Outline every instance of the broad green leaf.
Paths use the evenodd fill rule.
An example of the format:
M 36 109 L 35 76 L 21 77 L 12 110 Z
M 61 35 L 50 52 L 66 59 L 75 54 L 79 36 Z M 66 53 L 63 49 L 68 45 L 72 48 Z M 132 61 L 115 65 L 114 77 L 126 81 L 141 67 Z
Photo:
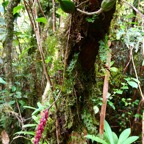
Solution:
M 108 137 L 108 139 L 110 142 L 110 144 L 114 144 L 113 136 L 112 131 L 107 121 L 105 119 L 104 125 L 104 129 Z
M 114 61 L 111 61 L 110 64 L 111 67 L 114 63 Z
M 130 144 L 136 141 L 139 137 L 137 136 L 132 136 L 127 139 L 126 140 L 126 141 L 121 144 Z
M 21 132 L 17 132 L 14 134 L 19 134 L 30 135 L 34 136 L 35 134 L 32 130 L 31 132 L 29 131 L 19 131 Z
M 115 110 L 115 108 L 114 103 L 108 100 L 108 104 Z
M 5 82 L 0 76 L 0 83 L 2 84 L 6 84 L 6 80 Z
M 114 67 L 112 67 L 111 66 L 110 71 L 115 72 L 119 71 L 118 70 L 118 68 Z
M 7 103 L 10 105 L 16 104 L 15 103 L 16 102 L 14 100 Z
M 128 83 L 131 87 L 136 88 L 138 88 L 138 84 L 136 82 L 132 81 L 128 81 Z
M 114 93 L 118 94 L 122 94 L 123 92 L 123 90 L 119 89 L 115 89 Z
M 123 86 L 120 88 L 124 90 L 128 89 L 128 86 L 127 85 Z
M 12 88 L 12 92 L 15 92 L 16 91 L 16 87 L 14 86 L 12 86 L 11 90 Z
M 86 138 L 99 143 L 104 144 L 109 144 L 107 142 L 100 138 L 96 136 L 92 135 L 87 135 L 85 136 Z
M 120 135 L 119 137 L 118 144 L 123 144 L 123 143 L 129 136 L 131 131 L 129 127 L 128 129 L 124 130 Z
M 138 83 L 140 83 L 140 81 L 139 80 L 135 78 L 130 78 L 133 80 Z
M 41 22 L 45 24 L 47 23 L 47 19 L 45 17 L 41 17 L 36 19 L 37 22 Z
M 118 135 L 117 137 L 116 133 L 113 132 L 113 134 L 114 144 L 117 144 L 118 142 Z
M 21 5 L 17 6 L 13 9 L 13 15 L 17 13 L 19 13 L 19 11 L 24 7 Z

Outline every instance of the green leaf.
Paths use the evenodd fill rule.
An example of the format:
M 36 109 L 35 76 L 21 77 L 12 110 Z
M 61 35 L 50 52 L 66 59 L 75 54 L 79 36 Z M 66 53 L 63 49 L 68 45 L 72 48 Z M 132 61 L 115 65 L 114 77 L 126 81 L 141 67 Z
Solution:
M 118 70 L 119 69 L 115 67 L 111 67 L 110 70 L 112 72 L 117 72 Z
M 108 104 L 115 110 L 115 108 L 114 103 L 108 100 Z
M 110 68 L 114 63 L 114 61 L 111 61 L 110 64 Z
M 141 83 L 140 82 L 139 80 L 135 78 L 130 78 L 137 83 Z
M 68 13 L 73 13 L 75 10 L 76 9 L 75 6 L 74 2 L 73 2 L 69 0 L 59 0 L 61 9 L 65 12 Z
M 36 124 L 26 124 L 22 127 L 24 128 L 31 127 L 36 127 L 38 125 Z
M 114 93 L 118 94 L 122 94 L 124 92 L 120 89 L 115 89 Z
M 34 136 L 35 134 L 32 130 L 31 132 L 29 131 L 19 131 L 21 132 L 17 132 L 14 134 L 19 134 L 30 135 Z
M 117 144 L 118 142 L 118 135 L 117 137 L 116 133 L 113 132 L 113 134 L 114 144 Z
M 47 23 L 47 19 L 44 17 L 39 17 L 41 18 L 37 18 L 36 21 L 40 23 L 41 22 L 45 24 Z
M 31 109 L 36 110 L 36 108 L 29 106 L 24 106 L 22 107 Z
M 22 98 L 22 96 L 21 92 L 17 91 L 16 94 L 16 98 Z
M 0 76 L 0 83 L 2 84 L 6 84 L 6 80 L 5 82 Z
M 11 90 L 12 88 L 12 92 L 15 92 L 16 91 L 16 87 L 14 86 L 12 86 Z
M 15 101 L 11 101 L 7 104 L 11 105 L 15 104 Z
M 114 144 L 113 136 L 112 131 L 107 121 L 105 119 L 104 125 L 104 129 L 106 134 L 107 134 L 109 142 L 111 143 L 109 144 Z
M 128 89 L 128 86 L 127 85 L 123 86 L 120 88 L 124 90 Z
M 123 144 L 123 143 L 129 136 L 131 131 L 129 127 L 128 129 L 124 130 L 120 135 L 119 137 L 118 144 Z
M 127 81 L 130 86 L 134 88 L 138 88 L 138 84 L 136 82 L 132 81 Z
M 132 136 L 127 139 L 126 140 L 126 141 L 121 144 L 130 144 L 136 141 L 139 137 L 137 136 Z
M 20 10 L 24 7 L 21 5 L 17 6 L 13 9 L 13 15 L 20 12 Z
M 104 144 L 109 144 L 107 142 L 100 138 L 93 135 L 87 135 L 85 136 L 88 140 L 89 139 L 96 142 Z

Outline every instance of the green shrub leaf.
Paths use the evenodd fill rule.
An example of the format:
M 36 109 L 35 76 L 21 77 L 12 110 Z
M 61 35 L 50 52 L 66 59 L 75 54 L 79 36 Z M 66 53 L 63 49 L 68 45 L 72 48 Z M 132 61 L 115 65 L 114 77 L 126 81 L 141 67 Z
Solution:
M 139 137 L 137 136 L 132 136 L 127 139 L 126 140 L 126 141 L 121 144 L 130 144 L 136 141 Z
M 132 81 L 128 81 L 128 83 L 131 87 L 136 88 L 138 88 L 138 84 L 136 82 Z
M 113 132 L 113 139 L 115 144 L 119 143 L 118 142 L 118 135 L 117 137 L 116 133 Z
M 112 131 L 107 121 L 105 119 L 104 125 L 104 129 L 108 137 L 108 139 L 110 143 L 110 144 L 114 144 L 113 135 Z
M 120 135 L 119 137 L 118 144 L 123 144 L 123 143 L 129 136 L 131 131 L 129 127 L 128 129 L 124 130 Z
M 2 84 L 6 84 L 6 80 L 5 82 L 0 76 L 0 83 Z
M 41 22 L 45 24 L 47 23 L 47 19 L 45 17 L 41 17 L 36 19 L 37 22 Z
M 109 144 L 102 139 L 93 135 L 87 135 L 85 136 L 86 138 L 99 143 L 104 144 Z

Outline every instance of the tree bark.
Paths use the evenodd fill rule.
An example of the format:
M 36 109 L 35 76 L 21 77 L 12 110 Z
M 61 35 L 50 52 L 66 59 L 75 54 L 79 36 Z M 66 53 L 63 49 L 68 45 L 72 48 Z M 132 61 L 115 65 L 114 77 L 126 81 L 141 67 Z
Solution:
M 7 33 L 6 31 L 6 37 L 4 42 L 3 44 L 5 59 L 4 57 L 5 68 L 6 80 L 7 84 L 7 88 L 9 88 L 10 89 L 13 84 L 13 79 L 12 64 L 12 46 L 13 40 L 14 24 L 14 18 L 13 11 L 14 7 L 15 7 L 19 4 L 20 0 L 10 0 L 8 5 L 7 8 L 5 15 L 6 29 Z
M 104 39 L 105 36 L 108 32 L 113 15 L 115 11 L 115 7 L 113 9 L 107 12 L 103 13 L 96 17 L 96 19 L 91 23 L 85 20 L 88 18 L 92 18 L 92 16 L 87 16 L 78 12 L 73 13 L 69 25 L 69 33 L 68 38 L 66 43 L 65 56 L 65 61 L 64 61 L 66 69 L 66 78 L 69 82 L 71 78 L 73 82 L 71 94 L 67 95 L 63 101 L 62 104 L 63 109 L 61 109 L 61 116 L 59 116 L 60 121 L 62 126 L 61 131 L 63 135 L 64 141 L 60 143 L 87 143 L 83 136 L 87 133 L 91 133 L 86 124 L 84 115 L 90 114 L 93 120 L 92 122 L 92 126 L 95 127 L 95 123 L 96 122 L 93 110 L 93 106 L 91 102 L 91 98 L 94 85 L 96 84 L 95 73 L 95 67 L 94 67 L 96 60 L 96 56 L 98 55 L 99 45 L 99 41 Z M 96 11 L 100 8 L 101 0 L 94 0 L 88 2 L 89 7 L 87 7 L 86 11 Z M 76 53 L 78 55 L 77 59 L 76 64 L 72 72 L 69 72 L 68 70 L 74 60 L 75 62 L 75 57 Z M 72 139 L 73 135 L 77 135 L 77 139 Z M 97 131 L 94 127 L 95 130 L 93 134 Z

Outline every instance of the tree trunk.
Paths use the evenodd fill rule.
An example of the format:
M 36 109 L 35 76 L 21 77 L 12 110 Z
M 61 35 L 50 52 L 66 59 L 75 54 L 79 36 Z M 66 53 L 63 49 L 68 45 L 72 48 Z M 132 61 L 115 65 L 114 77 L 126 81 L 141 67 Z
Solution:
M 98 55 L 99 45 L 99 41 L 104 39 L 105 36 L 108 32 L 112 18 L 115 8 L 107 12 L 101 14 L 95 18 L 94 22 L 90 23 L 85 20 L 88 19 L 92 19 L 92 16 L 88 16 L 78 12 L 73 13 L 69 25 L 69 30 L 68 39 L 66 43 L 67 45 L 65 51 L 65 64 L 66 72 L 65 77 L 68 82 L 63 86 L 67 89 L 71 88 L 71 93 L 63 98 L 63 100 L 60 111 L 59 120 L 61 127 L 61 134 L 62 136 L 61 143 L 66 144 L 74 143 L 75 144 L 83 144 L 88 143 L 83 136 L 88 133 L 94 134 L 98 133 L 95 123 L 100 120 L 98 119 L 96 120 L 94 115 L 92 102 L 90 100 L 93 92 L 93 88 L 96 83 L 95 74 L 95 67 L 94 67 L 96 60 L 96 56 Z M 90 1 L 87 11 L 97 11 L 100 6 L 101 0 Z M 71 71 L 72 64 L 76 61 L 73 69 Z
M 13 79 L 12 64 L 12 46 L 13 40 L 14 24 L 14 18 L 13 11 L 14 7 L 15 7 L 19 4 L 20 0 L 11 0 L 8 5 L 7 8 L 5 16 L 6 28 L 7 32 L 5 40 L 3 44 L 4 53 L 5 57 L 4 59 L 5 67 L 5 71 L 7 86 L 8 89 L 10 89 L 13 84 Z

